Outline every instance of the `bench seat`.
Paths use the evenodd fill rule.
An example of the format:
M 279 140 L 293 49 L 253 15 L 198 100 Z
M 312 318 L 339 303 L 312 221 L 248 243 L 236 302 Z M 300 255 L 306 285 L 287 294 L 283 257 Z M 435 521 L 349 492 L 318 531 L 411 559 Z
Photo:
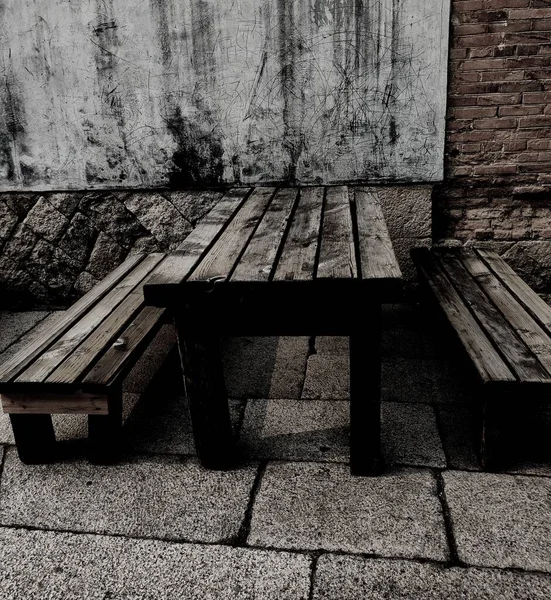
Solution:
M 134 255 L 130 257 L 57 319 L 51 326 L 0 367 L 0 393 L 3 412 L 9 413 L 18 452 L 22 462 L 39 463 L 51 462 L 56 456 L 55 437 L 51 414 L 88 414 L 90 460 L 97 463 L 111 462 L 116 459 L 120 443 L 122 420 L 122 381 L 165 321 L 165 309 L 145 306 L 143 296 L 143 285 L 152 271 L 165 256 L 160 253 L 146 255 Z
M 518 409 L 518 400 L 531 401 L 543 399 L 551 393 L 551 307 L 518 276 L 497 253 L 484 249 L 414 249 L 412 256 L 427 297 L 439 307 L 460 342 L 482 385 L 477 388 L 482 417 L 480 435 L 480 456 L 483 467 L 489 470 L 499 466 L 499 457 L 505 456 L 511 447 L 511 439 L 505 444 L 504 431 L 511 423 L 509 408 Z

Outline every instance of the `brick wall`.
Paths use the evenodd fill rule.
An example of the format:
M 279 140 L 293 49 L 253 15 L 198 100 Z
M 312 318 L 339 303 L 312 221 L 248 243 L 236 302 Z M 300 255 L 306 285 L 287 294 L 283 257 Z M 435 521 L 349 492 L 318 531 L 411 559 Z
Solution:
M 475 242 L 493 246 L 507 258 L 538 288 L 551 292 L 551 0 L 452 0 L 452 15 L 445 164 L 445 184 L 436 188 L 434 208 L 434 235 L 436 240 L 453 239 L 466 243 Z

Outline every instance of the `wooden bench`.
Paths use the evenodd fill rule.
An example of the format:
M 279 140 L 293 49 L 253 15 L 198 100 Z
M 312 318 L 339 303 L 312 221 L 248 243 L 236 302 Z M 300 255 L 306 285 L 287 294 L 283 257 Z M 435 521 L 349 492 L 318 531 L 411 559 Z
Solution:
M 32 464 L 50 462 L 55 459 L 57 450 L 51 414 L 88 414 L 90 460 L 97 463 L 111 462 L 116 459 L 120 444 L 122 421 L 122 381 L 164 321 L 164 309 L 145 306 L 143 298 L 143 283 L 150 273 L 165 256 L 159 253 L 148 255 L 134 255 L 129 258 L 63 314 L 55 323 L 0 367 L 0 390 L 3 412 L 9 413 L 19 456 L 23 462 Z
M 514 437 L 516 426 L 515 419 L 523 413 L 519 409 L 520 402 L 532 402 L 545 399 L 551 392 L 551 309 L 507 264 L 497 253 L 482 249 L 464 249 L 452 251 L 441 249 L 416 249 L 412 253 L 425 292 L 439 306 L 455 333 L 475 370 L 482 385 L 477 387 L 476 394 L 481 412 L 480 445 L 480 457 L 483 468 L 492 470 L 498 467 L 519 440 Z

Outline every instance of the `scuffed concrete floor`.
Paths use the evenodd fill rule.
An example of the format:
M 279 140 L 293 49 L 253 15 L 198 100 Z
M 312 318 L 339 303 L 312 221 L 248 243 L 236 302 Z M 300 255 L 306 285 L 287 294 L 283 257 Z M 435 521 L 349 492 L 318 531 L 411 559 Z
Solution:
M 480 473 L 470 435 L 472 417 L 469 382 L 440 339 L 428 331 L 415 307 L 387 306 L 384 317 L 383 364 L 383 449 L 388 466 L 384 475 L 374 478 L 354 478 L 349 475 L 347 339 L 317 337 L 313 354 L 306 338 L 230 339 L 222 343 L 233 422 L 240 442 L 237 468 L 225 473 L 202 470 L 196 460 L 176 353 L 162 362 L 175 337 L 167 326 L 125 382 L 125 457 L 118 466 L 92 467 L 85 459 L 86 420 L 81 417 L 56 417 L 56 430 L 68 460 L 49 466 L 25 466 L 18 461 L 6 415 L 0 421 L 0 599 L 122 599 L 253 598 L 338 600 L 342 599 L 551 598 L 551 460 L 543 457 L 551 432 L 548 410 L 523 405 L 527 435 L 514 439 L 516 460 L 505 473 Z M 55 313 L 0 313 L 0 351 L 9 356 L 55 317 Z

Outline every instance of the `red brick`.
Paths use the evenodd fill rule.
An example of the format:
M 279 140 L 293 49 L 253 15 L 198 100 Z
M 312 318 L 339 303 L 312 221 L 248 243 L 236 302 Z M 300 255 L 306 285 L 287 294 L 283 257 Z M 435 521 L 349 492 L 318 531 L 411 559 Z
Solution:
M 472 119 L 486 117 L 492 117 L 496 116 L 497 110 L 495 107 L 467 107 L 463 108 L 458 108 L 454 109 L 454 114 L 455 118 L 460 119 Z
M 551 140 L 543 139 L 531 139 L 533 140 L 528 140 L 527 144 L 527 148 L 533 150 L 551 150 Z
M 496 93 L 500 92 L 500 83 L 494 82 L 465 83 L 462 82 L 452 83 L 450 85 L 450 90 L 457 93 L 464 94 L 483 94 Z
M 528 92 L 523 94 L 523 98 L 522 100 L 524 104 L 545 104 L 551 101 L 551 92 L 542 92 L 532 93 Z
M 509 33 L 513 32 L 530 31 L 532 30 L 533 21 L 529 20 L 524 21 L 507 21 L 492 23 L 488 24 L 488 33 L 492 33 L 505 32 Z
M 549 127 L 551 126 L 551 115 L 541 115 L 537 116 L 531 116 L 523 117 L 519 118 L 519 128 Z
M 530 0 L 485 0 L 484 5 L 485 8 L 493 8 L 497 9 L 502 8 L 519 8 L 526 7 L 530 6 Z
M 475 175 L 498 175 L 515 174 L 517 171 L 517 166 L 513 164 L 509 164 L 505 165 L 501 164 L 502 165 L 481 165 L 475 166 L 473 170 Z
M 551 167 L 551 163 L 527 163 L 525 164 L 519 164 L 518 169 L 520 173 L 538 173 L 544 171 L 548 173 Z
M 532 21 L 532 29 L 535 31 L 551 31 L 551 19 L 540 19 Z
M 491 59 L 476 59 L 466 60 L 459 63 L 458 69 L 463 70 L 482 70 L 507 69 L 507 62 L 511 59 L 493 58 Z
M 517 9 L 509 9 L 508 12 L 509 19 L 513 20 L 518 19 L 540 19 L 551 18 L 551 7 L 549 8 L 539 8 Z
M 449 57 L 451 60 L 456 59 L 462 59 L 467 57 L 467 49 L 463 48 L 451 48 L 449 51 Z
M 492 46 L 488 47 L 469 48 L 468 53 L 469 58 L 482 58 L 493 57 L 495 53 L 495 48 Z
M 494 33 L 490 34 L 469 35 L 457 38 L 453 41 L 456 47 L 465 47 L 472 48 L 476 47 L 495 46 L 504 42 L 504 35 L 501 33 Z
M 486 106 L 491 105 L 495 106 L 511 104 L 518 104 L 521 98 L 521 94 L 487 94 L 478 96 L 477 103 L 479 105 L 484 105 Z
M 522 81 L 525 76 L 523 70 L 518 70 L 516 71 L 483 71 L 478 73 L 471 73 L 476 75 L 480 81 Z M 471 72 L 466 72 L 465 75 L 470 75 Z M 453 76 L 455 77 L 460 74 L 458 74 Z
M 516 92 L 525 92 L 538 91 L 542 89 L 542 83 L 536 80 L 534 81 L 522 81 L 504 82 L 499 84 L 498 89 L 499 93 Z
M 477 10 L 481 10 L 483 7 L 483 0 L 461 0 L 453 2 L 453 11 L 456 12 L 468 11 Z
M 500 117 L 505 116 L 516 116 L 537 115 L 542 113 L 542 106 L 532 105 L 528 106 L 522 105 L 514 105 L 512 106 L 504 106 L 498 108 L 498 114 Z
M 456 38 L 460 36 L 470 35 L 482 33 L 485 33 L 487 29 L 487 25 L 483 23 L 469 23 L 465 24 L 456 25 L 452 27 L 452 37 Z
M 503 147 L 504 152 L 517 152 L 526 150 L 527 146 L 527 142 L 523 140 L 517 140 L 513 141 L 508 141 L 504 142 Z
M 533 45 L 529 44 L 518 44 L 516 50 L 517 56 L 523 56 L 538 55 L 540 48 L 540 46 L 536 44 Z
M 514 158 L 516 162 L 521 163 L 527 163 L 534 162 L 538 161 L 538 153 L 531 152 L 528 152 L 524 153 L 520 153 L 516 154 L 515 158 Z
M 478 119 L 474 121 L 474 129 L 509 129 L 517 127 L 517 119 L 511 118 L 494 118 L 486 119 Z
M 551 54 L 551 44 L 542 44 L 544 45 L 539 45 L 539 53 L 543 55 L 547 55 Z
M 450 132 L 447 137 L 450 142 L 478 142 L 487 141 L 489 135 L 487 131 L 482 131 L 470 131 L 454 132 Z
M 543 56 L 520 56 L 522 57 L 504 59 L 505 64 L 504 68 L 510 69 L 531 68 L 541 67 L 545 68 L 548 64 L 548 59 Z

